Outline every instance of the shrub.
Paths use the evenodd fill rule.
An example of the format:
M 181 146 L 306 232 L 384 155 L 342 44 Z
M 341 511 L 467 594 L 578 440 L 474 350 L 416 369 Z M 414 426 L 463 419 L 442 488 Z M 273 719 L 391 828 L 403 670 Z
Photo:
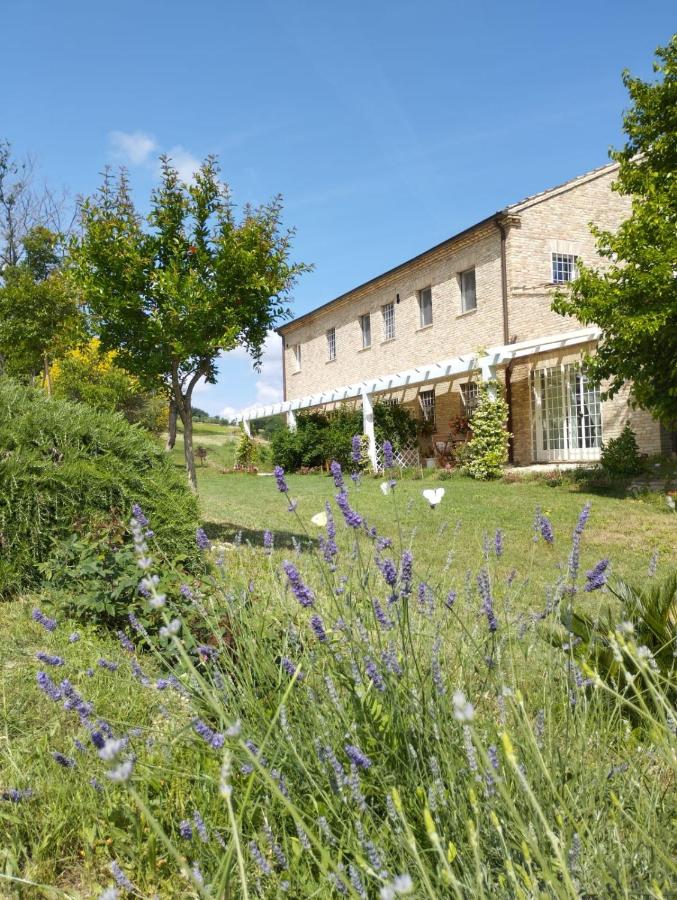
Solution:
M 508 460 L 508 441 L 510 436 L 506 428 L 508 416 L 508 407 L 500 392 L 500 386 L 484 382 L 479 385 L 479 401 L 471 420 L 472 436 L 469 442 L 459 450 L 458 455 L 462 472 L 476 479 L 483 480 L 500 477 L 502 473 L 502 468 Z M 493 399 L 490 392 L 493 388 L 498 393 Z
M 375 433 L 377 444 L 382 445 L 385 440 L 389 440 L 395 450 L 400 450 L 416 441 L 419 428 L 421 423 L 415 419 L 408 408 L 399 404 L 388 404 L 377 401 L 374 405 L 374 419 Z M 360 420 L 360 432 L 363 427 Z
M 238 467 L 247 468 L 253 466 L 256 461 L 258 454 L 258 449 L 256 444 L 252 437 L 247 434 L 241 426 L 241 432 L 235 452 L 235 463 Z
M 602 448 L 601 463 L 604 470 L 611 478 L 625 478 L 640 474 L 643 469 L 635 434 L 630 425 L 627 423 L 619 436 L 608 441 Z
M 153 520 L 158 549 L 170 559 L 189 559 L 194 553 L 194 536 L 198 521 L 197 499 L 187 490 L 182 476 L 155 441 L 138 428 L 131 426 L 120 414 L 97 411 L 82 404 L 47 398 L 41 390 L 23 387 L 7 379 L 0 379 L 0 577 L 0 593 L 7 594 L 37 579 L 39 565 L 48 558 L 56 543 L 74 532 L 84 535 L 115 530 L 115 523 L 126 523 L 133 503 L 138 502 Z

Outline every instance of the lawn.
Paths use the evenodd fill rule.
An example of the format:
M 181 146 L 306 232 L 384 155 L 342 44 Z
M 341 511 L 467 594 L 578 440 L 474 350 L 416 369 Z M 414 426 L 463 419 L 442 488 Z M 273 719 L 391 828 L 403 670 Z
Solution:
M 568 484 L 552 487 L 536 482 L 512 483 L 475 481 L 460 476 L 440 482 L 424 472 L 421 479 L 404 478 L 397 483 L 399 529 L 392 534 L 393 500 L 381 493 L 381 478 L 363 477 L 354 494 L 355 503 L 370 525 L 413 551 L 421 577 L 453 557 L 453 569 L 461 576 L 481 563 L 486 539 L 493 540 L 497 528 L 504 532 L 505 565 L 516 569 L 519 578 L 529 577 L 531 583 L 541 587 L 552 582 L 559 564 L 566 562 L 573 529 L 584 503 L 592 503 L 592 512 L 582 552 L 582 566 L 588 569 L 602 557 L 611 556 L 616 575 L 626 578 L 642 578 L 656 550 L 662 570 L 677 564 L 677 517 L 664 504 L 645 497 L 619 497 L 587 492 Z M 319 533 L 310 518 L 324 508 L 325 499 L 336 493 L 328 475 L 288 476 L 291 496 L 298 501 L 298 516 L 289 514 L 283 497 L 277 491 L 272 476 L 222 473 L 221 468 L 231 465 L 238 430 L 197 424 L 195 442 L 211 448 L 206 465 L 198 468 L 200 499 L 206 530 L 212 538 L 229 542 L 237 537 L 261 547 L 265 529 L 274 532 L 276 548 L 291 548 L 293 539 L 302 541 Z M 531 555 L 525 554 L 538 508 L 551 520 L 555 537 L 545 565 L 540 553 L 538 566 L 532 566 Z M 445 498 L 433 513 L 422 495 L 423 489 L 444 486 Z M 182 464 L 181 436 L 173 453 L 178 466 Z

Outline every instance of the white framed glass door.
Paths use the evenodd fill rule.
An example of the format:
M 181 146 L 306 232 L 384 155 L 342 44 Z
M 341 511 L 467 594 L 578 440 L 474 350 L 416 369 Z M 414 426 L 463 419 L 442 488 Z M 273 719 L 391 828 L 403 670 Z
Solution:
M 536 369 L 532 373 L 533 432 L 535 457 L 537 461 L 594 461 L 600 458 L 602 439 L 602 425 L 599 387 L 591 384 L 578 363 Z

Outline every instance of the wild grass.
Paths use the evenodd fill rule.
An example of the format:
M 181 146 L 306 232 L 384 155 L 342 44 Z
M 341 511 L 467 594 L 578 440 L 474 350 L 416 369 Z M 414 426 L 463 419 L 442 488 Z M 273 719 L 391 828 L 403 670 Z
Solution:
M 220 477 L 230 516 L 246 529 L 250 510 L 254 526 L 240 538 L 213 526 L 209 577 L 189 584 L 192 612 L 178 623 L 161 583 L 147 582 L 148 599 L 165 615 L 165 633 L 146 635 L 129 630 L 134 647 L 86 631 L 78 643 L 69 643 L 70 622 L 48 631 L 30 618 L 31 603 L 15 605 L 2 631 L 3 709 L 0 779 L 2 789 L 34 792 L 0 802 L 0 868 L 11 896 L 92 896 L 114 884 L 113 861 L 132 885 L 126 896 L 198 897 L 396 897 L 669 897 L 674 885 L 675 721 L 667 700 L 672 689 L 624 627 L 608 636 L 623 665 L 640 666 L 652 702 L 631 687 L 623 696 L 588 669 L 573 639 L 557 650 L 549 641 L 570 604 L 600 611 L 614 602 L 606 587 L 590 593 L 582 590 L 587 562 L 608 555 L 608 537 L 595 535 L 600 519 L 596 504 L 583 533 L 580 562 L 570 549 L 584 498 L 538 487 L 542 515 L 534 531 L 529 486 L 493 485 L 494 493 L 465 493 L 465 515 L 459 515 L 464 482 L 446 483 L 447 495 L 435 511 L 422 504 L 419 482 L 400 482 L 388 497 L 370 480 L 349 491 L 347 504 L 367 521 L 347 526 L 331 499 L 338 536 L 309 522 L 339 490 L 326 478 L 290 479 L 290 494 L 279 494 L 272 478 Z M 49 696 L 33 681 L 40 667 L 58 684 L 66 677 L 94 708 L 83 717 Z M 634 571 L 647 573 L 652 545 L 632 548 Z M 110 744 L 101 759 L 91 735 L 106 730 L 124 745 Z M 153 544 L 136 525 L 140 557 L 153 557 Z M 65 659 L 53 667 L 34 659 L 39 650 Z M 263 530 L 277 533 L 262 546 L 246 540 Z M 64 769 L 50 754 L 57 751 L 76 761 Z M 120 663 L 114 672 L 96 665 L 99 657 Z M 508 508 L 505 500 L 513 490 L 528 493 Z M 653 577 L 658 579 L 670 568 L 665 553 Z M 543 493 L 559 498 L 545 514 Z M 240 501 L 233 497 L 239 484 L 248 486 Z M 615 556 L 615 573 L 628 562 Z

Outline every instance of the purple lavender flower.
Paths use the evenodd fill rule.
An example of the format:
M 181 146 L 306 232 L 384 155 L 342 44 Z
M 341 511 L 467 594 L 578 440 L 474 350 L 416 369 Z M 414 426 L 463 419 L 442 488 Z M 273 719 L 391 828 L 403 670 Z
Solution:
M 383 692 L 387 689 L 385 683 L 375 664 L 368 656 L 365 660 L 365 670 L 367 675 L 374 686 L 379 692 Z
M 482 609 L 487 618 L 489 631 L 493 633 L 498 629 L 498 622 L 494 612 L 490 581 L 487 571 L 483 567 L 478 574 L 477 579 L 478 586 L 483 603 Z
M 193 597 L 193 593 L 190 587 L 186 584 L 181 584 L 179 591 L 181 596 L 190 601 Z
M 192 725 L 195 732 L 207 743 L 214 749 L 219 749 L 223 746 L 225 738 L 223 734 L 213 730 L 204 722 L 198 718 L 192 719 Z
M 281 658 L 280 665 L 290 677 L 294 677 L 297 672 L 297 667 L 287 656 Z M 297 680 L 300 681 L 303 676 L 300 672 Z
M 136 648 L 127 635 L 122 630 L 118 630 L 117 635 L 121 645 L 126 651 L 134 653 Z
M 284 561 L 282 567 L 289 581 L 293 594 L 302 606 L 306 608 L 313 606 L 315 599 L 314 594 L 310 588 L 304 584 L 296 567 L 289 561 Z
M 99 750 L 103 748 L 105 745 L 106 740 L 104 735 L 98 731 L 95 730 L 90 733 L 90 739 L 95 747 Z
M 68 679 L 64 679 L 60 685 L 60 690 L 61 694 L 64 699 L 64 709 L 77 712 L 82 723 L 85 724 L 93 711 L 93 704 L 85 701 Z
M 196 543 L 198 548 L 203 551 L 210 549 L 211 545 L 211 542 L 208 537 L 204 530 L 200 526 L 196 531 Z
M 383 576 L 386 583 L 390 588 L 394 588 L 397 582 L 397 570 L 392 559 L 387 558 L 382 560 L 377 560 L 377 565 Z
M 609 560 L 605 558 L 601 560 L 590 570 L 586 572 L 586 583 L 584 589 L 588 593 L 602 588 L 607 580 L 606 571 L 609 565 Z
M 0 791 L 0 800 L 16 803 L 22 802 L 23 800 L 28 799 L 33 795 L 33 790 L 29 788 L 23 789 L 10 788 L 2 791 Z
M 187 820 L 182 820 L 179 824 L 179 835 L 185 840 L 191 840 L 193 835 L 193 831 L 191 823 Z
M 378 599 L 374 598 L 372 602 L 375 618 L 383 629 L 387 630 L 393 627 L 393 623 L 388 617 L 382 607 Z
M 384 468 L 389 469 L 393 467 L 393 448 L 392 444 L 389 440 L 385 440 L 383 444 L 383 452 Z
M 65 660 L 61 657 L 54 655 L 47 654 L 43 652 L 38 652 L 35 657 L 40 661 L 52 666 L 61 666 L 65 664 Z
M 209 834 L 205 823 L 198 809 L 194 809 L 193 820 L 199 836 L 202 842 L 206 844 L 209 840 Z
M 450 610 L 452 610 L 457 598 L 457 592 L 454 590 L 450 590 L 445 601 L 445 606 Z
M 388 672 L 397 676 L 397 677 L 401 677 L 403 673 L 398 661 L 396 654 L 392 645 L 390 645 L 387 649 L 383 650 L 381 656 L 384 666 Z
M 413 573 L 413 556 L 409 550 L 405 550 L 402 554 L 400 565 L 400 572 L 401 592 L 403 596 L 407 596 L 411 593 Z
M 278 490 L 283 493 L 288 493 L 289 489 L 284 476 L 284 469 L 279 465 L 274 468 L 274 474 L 276 481 Z
M 501 529 L 497 529 L 495 535 L 494 544 L 494 548 L 497 559 L 503 555 L 504 550 L 503 539 L 503 532 Z
M 261 871 L 265 875 L 272 875 L 273 871 L 270 865 L 266 859 L 255 841 L 251 840 L 248 845 L 250 853 Z
M 47 631 L 52 632 L 56 629 L 57 625 L 56 620 L 48 617 L 38 608 L 34 608 L 32 611 L 32 619 L 43 626 Z
M 336 542 L 336 527 L 329 501 L 326 501 L 325 506 L 327 521 L 326 527 L 327 535 L 326 540 L 321 538 L 321 548 L 323 552 L 323 557 L 333 572 L 335 569 L 334 559 L 338 554 L 338 548 Z
M 344 489 L 335 497 L 338 506 L 342 513 L 345 521 L 348 526 L 354 528 L 359 528 L 362 524 L 363 521 L 362 516 L 350 508 L 348 496 Z
M 319 615 L 315 614 L 310 618 L 310 624 L 313 631 L 320 642 L 327 642 L 327 637 L 323 621 Z
M 98 666 L 107 670 L 113 672 L 117 671 L 118 667 L 118 663 L 104 659 L 105 658 L 99 658 L 97 662 Z
M 132 515 L 138 524 L 143 527 L 147 526 L 149 522 L 144 513 L 141 507 L 138 503 L 134 503 L 132 507 Z
M 538 510 L 536 516 L 535 526 L 538 531 L 546 543 L 551 544 L 554 542 L 554 535 L 551 523 L 547 516 L 546 516 Z
M 439 635 L 435 639 L 432 650 L 431 667 L 433 682 L 438 695 L 443 695 L 446 691 L 441 670 L 440 659 L 441 639 Z
M 369 769 L 372 763 L 370 759 L 362 752 L 358 746 L 351 744 L 347 744 L 344 748 L 347 755 L 353 764 L 359 768 L 365 769 Z
M 362 445 L 361 435 L 357 434 L 353 436 L 352 441 L 351 457 L 352 461 L 356 463 L 360 463 L 361 459 L 361 443 Z
M 335 460 L 333 460 L 330 465 L 330 472 L 334 480 L 334 483 L 337 488 L 344 488 L 344 482 L 341 465 Z
M 272 532 L 268 530 L 265 530 L 263 536 L 263 547 L 269 554 L 273 548 L 274 540 Z
M 65 768 L 73 768 L 77 765 L 75 760 L 60 753 L 55 751 L 51 754 L 55 761 L 61 766 Z
M 68 640 L 70 644 L 71 643 L 75 643 L 79 641 L 81 637 L 79 632 L 72 632 L 69 636 Z
M 113 860 L 110 865 L 111 872 L 117 885 L 127 891 L 134 892 L 135 888 L 131 881 L 127 877 L 117 862 L 118 861 Z

